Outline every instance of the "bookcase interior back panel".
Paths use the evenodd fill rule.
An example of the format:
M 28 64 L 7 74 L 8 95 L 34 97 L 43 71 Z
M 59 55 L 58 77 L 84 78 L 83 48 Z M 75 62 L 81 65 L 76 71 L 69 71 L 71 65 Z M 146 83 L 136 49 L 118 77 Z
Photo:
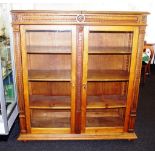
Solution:
M 124 118 L 125 110 L 122 108 L 118 108 L 120 109 L 99 109 L 91 110 L 87 110 L 87 117 L 86 124 L 87 128 L 92 127 L 123 127 L 124 123 Z
M 28 66 L 29 70 L 71 70 L 71 55 L 65 54 L 36 54 L 38 55 L 34 54 L 29 54 L 28 57 L 28 63 L 29 61 Z
M 96 50 L 97 52 L 97 50 L 101 50 L 101 52 L 104 52 L 104 50 L 109 48 L 109 50 L 123 50 L 123 49 L 127 51 L 125 52 L 131 52 L 129 51 L 132 46 L 132 42 L 133 34 L 132 32 L 120 32 L 116 31 L 118 32 L 113 31 L 115 32 L 109 31 L 90 31 L 89 34 L 89 51 L 92 52 Z
M 46 110 L 48 109 L 44 110 L 35 109 L 31 110 L 31 123 L 32 127 L 41 128 L 69 128 L 70 126 L 70 111 L 68 110 Z
M 66 96 L 71 95 L 71 88 L 70 88 L 71 86 L 70 82 L 29 82 L 29 90 L 30 94 L 35 95 L 50 95 L 48 96 L 52 95 L 61 96 Z
M 72 41 L 71 35 L 71 31 L 53 30 L 41 30 L 35 31 L 37 30 L 33 30 L 31 31 L 27 31 L 26 33 L 26 37 L 27 51 L 30 53 L 71 53 L 71 39 Z
M 102 55 L 100 54 L 96 55 L 98 54 L 92 55 L 90 54 L 88 57 L 88 71 L 91 70 L 124 70 L 129 71 L 130 65 L 131 56 L 129 55 L 108 55 L 110 54 L 106 55 Z M 114 63 L 109 63 L 109 62 L 113 62 Z
M 88 96 L 97 95 L 125 95 L 127 94 L 128 82 L 104 82 L 101 81 L 97 82 L 88 82 L 87 90 L 87 94 Z

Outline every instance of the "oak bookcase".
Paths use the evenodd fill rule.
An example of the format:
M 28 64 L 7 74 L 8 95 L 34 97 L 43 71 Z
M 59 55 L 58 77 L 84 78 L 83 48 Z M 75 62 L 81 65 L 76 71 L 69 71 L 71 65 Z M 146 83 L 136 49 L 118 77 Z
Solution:
M 143 46 L 146 23 L 147 12 L 111 12 L 77 11 L 35 11 L 31 10 L 27 11 L 14 10 L 12 13 L 14 37 L 14 44 L 16 64 L 16 76 L 18 92 L 18 100 L 20 112 L 20 135 L 18 140 L 68 140 L 103 139 L 136 139 L 137 137 L 134 131 L 139 88 L 140 77 Z

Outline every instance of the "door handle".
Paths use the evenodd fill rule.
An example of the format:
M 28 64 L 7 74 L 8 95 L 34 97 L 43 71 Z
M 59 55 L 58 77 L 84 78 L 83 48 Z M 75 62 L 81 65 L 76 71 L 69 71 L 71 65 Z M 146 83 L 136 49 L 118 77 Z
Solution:
M 86 91 L 87 87 L 87 83 L 86 83 L 82 85 L 83 89 L 85 89 Z

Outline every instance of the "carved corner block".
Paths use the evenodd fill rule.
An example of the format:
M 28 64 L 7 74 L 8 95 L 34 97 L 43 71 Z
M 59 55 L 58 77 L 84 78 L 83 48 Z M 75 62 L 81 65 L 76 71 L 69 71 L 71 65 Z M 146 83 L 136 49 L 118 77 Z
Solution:
M 20 26 L 18 25 L 13 24 L 12 27 L 13 28 L 13 32 L 19 32 L 20 28 Z

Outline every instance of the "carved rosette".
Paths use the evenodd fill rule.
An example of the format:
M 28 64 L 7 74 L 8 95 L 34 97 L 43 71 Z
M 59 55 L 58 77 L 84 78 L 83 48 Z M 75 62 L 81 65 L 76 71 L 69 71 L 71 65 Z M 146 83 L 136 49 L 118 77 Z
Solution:
M 77 15 L 76 20 L 78 22 L 84 22 L 85 20 L 85 15 L 81 14 L 82 15 Z

